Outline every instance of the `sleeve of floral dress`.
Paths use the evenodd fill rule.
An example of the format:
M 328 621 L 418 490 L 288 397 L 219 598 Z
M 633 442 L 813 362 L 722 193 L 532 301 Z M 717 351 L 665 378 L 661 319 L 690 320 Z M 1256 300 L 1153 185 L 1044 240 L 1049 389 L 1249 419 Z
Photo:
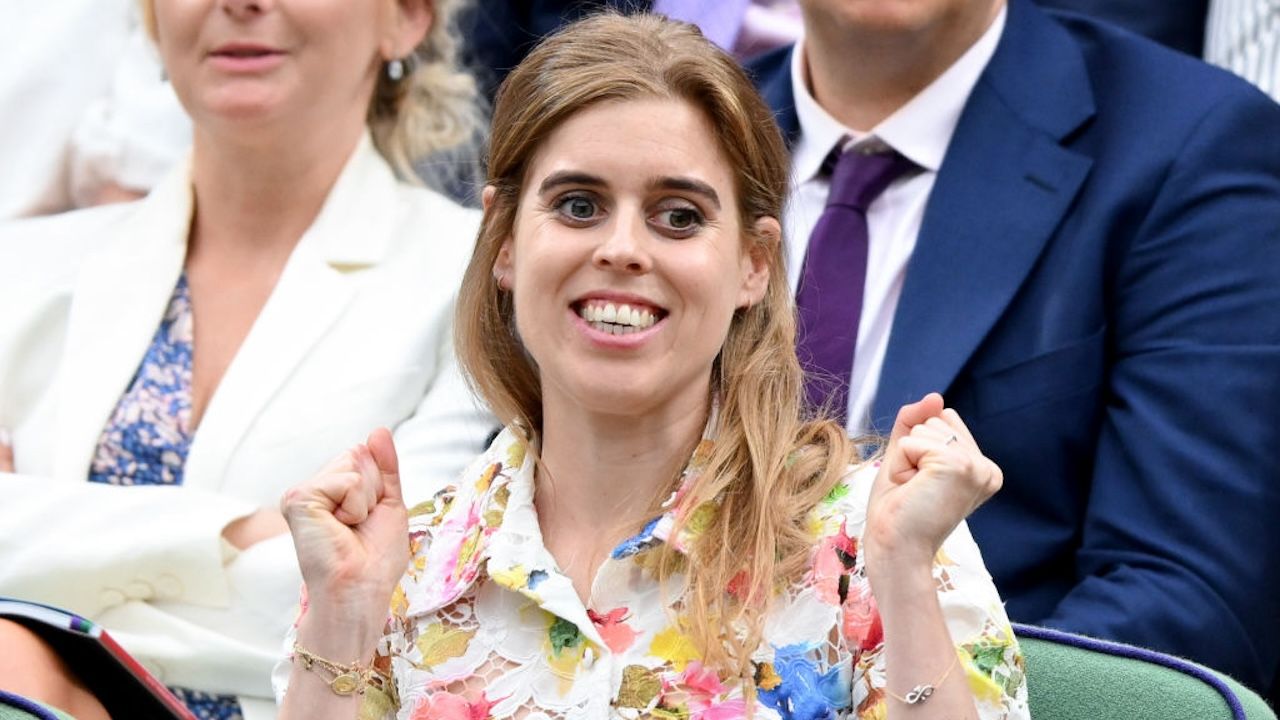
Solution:
M 935 558 L 933 572 L 940 604 L 958 654 L 958 663 L 951 671 L 966 674 L 981 720 L 1029 720 L 1023 656 L 999 596 L 982 560 L 981 553 L 963 522 L 949 537 Z M 888 700 L 885 692 L 884 647 L 882 643 L 863 653 L 855 665 L 854 702 L 859 718 L 884 718 Z
M 958 654 L 958 662 L 951 671 L 966 674 L 981 720 L 1029 720 L 1023 657 L 998 593 L 966 524 L 962 522 L 944 543 L 934 560 L 933 573 L 940 605 Z M 864 580 L 861 587 L 852 589 L 843 609 L 846 624 L 865 629 L 859 636 L 864 648 L 855 661 L 853 684 L 853 705 L 859 718 L 882 720 L 886 715 L 888 699 L 885 688 L 884 645 L 878 612 Z M 849 479 L 854 499 L 846 522 L 852 535 L 860 536 L 865 520 L 866 500 L 876 471 L 870 466 L 864 466 Z M 860 570 L 862 561 L 860 556 L 856 562 Z

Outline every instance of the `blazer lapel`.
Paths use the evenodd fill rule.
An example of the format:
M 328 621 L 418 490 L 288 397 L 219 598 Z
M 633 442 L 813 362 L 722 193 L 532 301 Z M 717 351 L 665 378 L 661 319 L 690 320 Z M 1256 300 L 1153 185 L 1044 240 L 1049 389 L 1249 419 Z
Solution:
M 931 194 L 895 316 L 872 416 L 873 431 L 888 432 L 899 406 L 918 399 L 928 391 L 946 391 L 1013 298 L 1074 199 L 1091 168 L 1092 160 L 1063 147 L 1060 141 L 1093 116 L 1092 96 L 1082 57 L 1067 32 L 1025 0 L 1011 0 L 1006 28 L 997 50 L 966 105 Z
M 365 137 L 333 187 L 320 214 L 294 250 L 276 286 L 213 395 L 189 450 L 184 481 L 187 486 L 217 489 L 222 484 L 229 461 L 249 428 L 313 347 L 337 321 L 355 293 L 354 278 L 348 273 L 379 262 L 390 241 L 398 195 L 396 179 Z
M 76 285 L 69 321 L 57 403 L 55 478 L 84 482 L 103 428 L 129 384 L 160 323 L 183 266 L 192 207 L 188 165 L 183 162 L 103 242 L 102 248 L 86 259 Z

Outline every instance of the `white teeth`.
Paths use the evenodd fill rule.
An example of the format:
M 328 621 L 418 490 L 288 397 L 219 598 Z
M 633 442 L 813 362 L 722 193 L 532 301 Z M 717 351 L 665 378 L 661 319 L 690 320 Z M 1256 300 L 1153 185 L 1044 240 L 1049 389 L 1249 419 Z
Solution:
M 652 311 L 624 304 L 588 302 L 579 307 L 578 315 L 602 332 L 609 332 L 613 334 L 626 334 L 651 327 L 657 322 L 657 316 Z

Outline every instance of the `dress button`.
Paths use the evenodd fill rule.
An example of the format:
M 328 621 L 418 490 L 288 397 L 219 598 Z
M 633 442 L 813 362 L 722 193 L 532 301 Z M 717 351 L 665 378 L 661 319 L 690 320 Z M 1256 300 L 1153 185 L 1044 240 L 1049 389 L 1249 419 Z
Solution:
M 125 592 L 130 599 L 137 600 L 147 600 L 152 598 L 156 594 L 151 584 L 143 580 L 134 580 L 126 585 Z
M 100 603 L 106 608 L 114 607 L 124 604 L 127 599 L 126 595 L 118 589 L 112 588 L 106 588 L 100 594 Z
M 157 596 L 161 599 L 179 599 L 183 594 L 184 588 L 182 582 L 175 576 L 171 574 L 162 574 L 155 580 L 155 588 Z

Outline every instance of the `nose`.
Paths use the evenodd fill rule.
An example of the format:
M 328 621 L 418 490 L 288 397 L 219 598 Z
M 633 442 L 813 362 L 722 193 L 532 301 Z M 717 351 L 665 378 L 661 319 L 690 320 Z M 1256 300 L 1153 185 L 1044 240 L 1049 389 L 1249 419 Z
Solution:
M 272 0 L 221 0 L 220 4 L 225 13 L 236 19 L 248 19 L 261 14 L 267 10 L 272 3 Z
M 647 229 L 643 219 L 638 219 L 632 222 L 621 221 L 615 224 L 597 247 L 593 255 L 593 263 L 598 268 L 631 274 L 644 274 L 652 269 L 652 259 L 646 249 Z

